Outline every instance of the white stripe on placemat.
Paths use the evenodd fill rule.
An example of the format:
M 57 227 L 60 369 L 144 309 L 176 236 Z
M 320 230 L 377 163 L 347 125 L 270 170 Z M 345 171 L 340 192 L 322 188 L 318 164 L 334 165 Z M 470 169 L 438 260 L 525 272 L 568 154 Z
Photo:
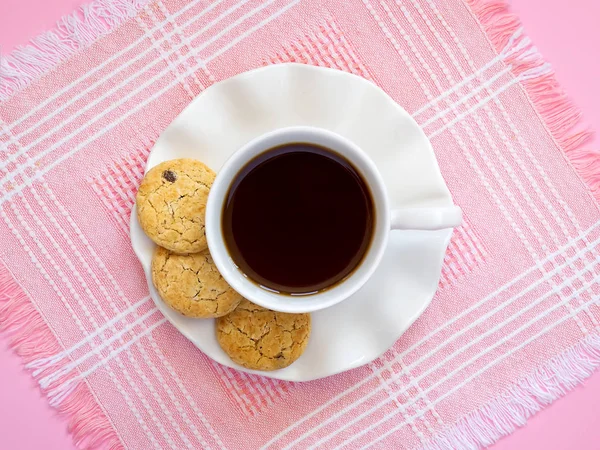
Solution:
M 421 399 L 425 398 L 426 394 L 447 381 L 451 380 L 453 376 L 469 366 L 475 361 L 507 341 L 556 310 L 564 306 L 578 295 L 590 289 L 593 285 L 598 283 L 597 279 L 593 279 L 558 303 L 547 309 L 492 345 L 484 349 L 466 362 L 447 374 L 415 396 L 411 396 L 410 401 L 405 404 L 405 408 L 411 406 Z M 418 383 L 427 376 L 473 345 L 497 331 L 521 316 L 525 312 L 547 298 L 558 293 L 560 289 L 571 285 L 565 282 L 558 290 L 553 289 L 525 308 L 476 338 L 447 357 L 441 362 L 435 365 L 415 378 L 413 383 Z M 376 411 L 383 406 L 388 404 L 394 399 L 388 399 L 380 402 L 343 425 L 314 444 L 317 447 L 333 437 Z M 380 387 L 371 394 L 367 395 L 338 413 L 338 417 L 351 412 L 357 406 L 361 404 L 375 393 L 381 391 Z M 331 422 L 331 417 L 327 420 L 285 447 L 287 449 L 314 433 L 317 429 Z M 571 282 L 594 269 L 586 266 L 567 281 Z M 395 392 L 396 396 L 406 393 L 414 385 L 410 383 Z M 396 380 L 401 373 L 391 375 L 390 381 Z M 595 263 L 600 263 L 600 256 L 596 256 Z M 570 313 L 565 317 L 572 318 L 574 314 Z M 396 410 L 389 416 L 397 414 Z M 581 311 L 580 307 L 573 311 Z
M 74 255 L 77 256 L 84 267 L 106 299 L 111 299 L 110 295 L 86 261 L 49 210 L 43 200 L 38 194 L 35 188 L 32 188 L 31 192 L 46 215 L 59 231 L 61 235 L 68 243 Z M 182 440 L 189 448 L 193 448 L 186 435 L 182 433 L 180 427 L 174 420 L 170 410 L 166 407 L 145 375 L 137 361 L 132 354 L 127 353 L 128 358 L 137 374 L 144 382 L 146 386 L 154 396 L 162 411 L 170 422 L 174 429 L 178 431 Z M 44 182 L 46 191 L 60 211 L 63 217 L 67 219 L 96 260 L 99 260 L 86 241 L 81 232 L 76 226 L 69 215 L 60 204 Z M 158 378 L 159 385 L 165 385 L 165 381 L 150 361 L 149 357 L 142 344 L 137 346 L 145 358 L 145 364 L 152 370 L 154 374 L 158 373 Z M 152 419 L 163 435 L 168 434 L 162 423 L 156 416 L 151 406 L 145 398 L 140 398 L 147 410 L 151 412 Z M 122 363 L 117 359 L 118 364 L 123 371 L 124 376 L 138 394 L 137 384 L 129 375 Z M 64 395 L 60 397 L 57 401 L 61 401 L 77 386 L 73 385 Z M 114 312 L 118 313 L 115 302 L 111 301 L 110 304 Z M 176 446 L 170 437 L 164 437 L 172 447 Z M 206 443 L 202 438 L 198 441 L 204 446 Z M 129 303 L 122 295 L 121 298 L 124 302 Z M 86 293 L 90 290 L 86 288 Z M 135 334 L 132 338 L 136 339 Z M 102 263 L 98 264 L 103 267 Z
M 79 319 L 55 282 L 50 276 L 12 222 L 2 207 L 0 213 L 8 227 L 15 236 L 29 256 L 36 267 L 55 292 L 71 315 L 72 319 L 79 327 L 83 334 L 87 334 L 80 319 Z M 118 379 L 116 379 L 113 370 L 108 368 L 109 373 L 111 377 L 115 378 L 116 386 L 118 391 L 123 397 L 127 405 L 145 433 L 149 440 L 157 450 L 161 450 L 161 448 L 152 432 L 151 432 L 139 411 Z M 27 224 L 22 222 L 14 204 L 10 203 L 10 207 L 31 239 L 37 244 L 36 235 Z
M 573 225 L 577 234 L 582 232 L 578 219 L 574 215 L 571 209 L 558 192 L 533 153 L 516 128 L 513 121 L 507 112 L 502 102 L 495 98 L 494 103 L 500 111 L 503 118 L 509 126 L 513 136 L 516 136 L 519 148 L 524 150 L 528 160 L 534 167 L 546 186 L 563 209 L 570 221 Z M 454 42 L 471 69 L 475 70 L 475 64 L 461 41 L 456 35 L 437 8 L 436 4 L 431 0 L 425 0 L 433 13 Z M 443 39 L 439 38 L 439 34 L 433 27 L 434 33 L 459 72 L 464 77 L 464 72 L 450 48 Z M 537 194 L 541 198 L 545 205 L 554 215 L 554 211 L 546 198 L 545 194 L 537 186 L 535 179 L 527 172 L 525 173 Z M 541 56 L 535 47 L 531 47 L 526 52 L 522 53 L 517 57 L 521 60 L 525 60 L 528 58 L 541 60 Z M 493 120 L 494 126 L 507 146 L 512 150 L 514 143 L 506 137 L 502 128 Z M 566 237 L 568 236 L 562 216 L 558 215 L 555 219 L 558 223 Z M 424 11 L 415 0 L 411 0 L 421 15 L 424 18 Z M 520 34 L 519 29 L 513 36 Z M 493 117 L 489 111 L 488 112 L 488 117 Z
M 114 334 L 109 338 L 102 341 L 100 345 L 93 347 L 91 351 L 72 361 L 57 371 L 40 379 L 39 383 L 42 388 L 47 388 L 50 384 L 71 372 L 86 361 L 88 359 L 95 356 L 101 356 L 102 350 L 109 346 L 118 339 L 122 338 L 124 335 L 134 331 L 135 327 L 142 325 L 145 320 L 149 318 L 159 310 L 155 306 L 131 323 L 128 323 L 126 327 Z
M 520 344 L 504 353 L 447 391 L 438 398 L 431 402 L 436 405 L 459 389 L 497 364 L 555 328 L 592 305 L 599 305 L 599 299 L 595 299 L 584 303 L 570 313 L 554 322 L 547 325 L 541 330 Z M 485 351 L 475 356 L 450 373 L 443 379 L 437 382 L 423 391 L 424 395 L 437 387 L 443 382 L 447 381 L 448 377 L 452 376 L 470 365 L 490 350 L 495 348 L 504 343 L 527 328 L 552 311 L 547 311 L 539 316 L 534 318 L 524 325 L 509 335 L 503 338 Z M 336 448 L 340 448 L 376 427 L 394 416 L 397 412 L 393 412 L 353 437 Z M 380 436 L 374 441 L 364 448 L 368 448 L 401 428 L 404 424 L 400 424 Z M 572 298 L 590 289 L 597 280 L 593 279 L 573 293 L 569 298 Z M 420 399 L 417 396 L 405 405 L 407 408 Z M 600 264 L 600 256 L 598 256 L 595 262 Z M 555 309 L 565 305 L 557 305 Z M 425 412 L 416 415 L 424 414 Z
M 36 225 L 36 229 L 41 230 L 65 263 L 89 299 L 103 318 L 108 322 L 109 318 L 96 297 L 92 292 L 89 286 L 77 269 L 72 261 L 31 207 L 27 198 L 23 193 L 18 193 L 21 202 Z M 166 442 L 174 449 L 177 447 L 157 416 L 152 406 L 142 394 L 121 359 L 116 359 L 123 374 L 150 416 L 152 420 Z M 45 247 L 41 239 L 38 239 L 36 243 L 70 292 L 82 308 L 88 319 L 93 324 L 94 328 L 98 328 L 98 324 L 94 316 L 67 276 L 59 266 Z M 61 395 L 55 398 L 52 393 L 55 389 L 49 389 L 49 405 L 56 407 L 69 395 L 73 392 L 78 383 L 71 383 L 72 379 L 63 383 L 67 388 Z M 75 256 L 82 259 L 82 255 L 59 226 L 55 218 L 49 214 L 49 210 L 40 205 L 50 220 L 59 230 L 62 236 L 67 239 Z M 141 369 L 135 360 L 128 354 L 129 359 L 138 375 L 142 376 Z M 134 335 L 130 341 L 121 348 L 127 348 L 140 338 Z M 25 218 L 20 215 L 15 207 L 13 211 L 25 225 Z M 117 355 L 122 351 L 118 348 L 112 350 L 110 354 Z M 40 383 L 45 389 L 50 384 Z M 117 313 L 115 305 L 109 302 L 113 309 Z M 113 331 L 117 332 L 117 328 L 113 325 Z M 97 357 L 102 355 L 98 352 Z M 122 336 L 119 340 L 123 342 Z M 36 200 L 40 200 L 39 195 Z M 163 411 L 167 417 L 167 413 Z
M 78 306 L 84 313 L 88 321 L 97 329 L 98 325 L 85 304 L 82 303 L 81 299 L 65 275 L 50 254 L 41 244 L 39 238 L 20 214 L 15 204 L 11 203 L 10 206 L 13 213 L 30 238 L 38 247 L 44 257 L 55 270 L 56 274 L 60 277 L 73 298 L 78 302 Z M 34 264 L 55 292 L 79 328 L 83 335 L 88 334 L 85 330 L 81 321 L 55 282 L 35 255 L 17 229 L 12 223 L 4 210 L 0 207 L 0 212 L 9 228 L 21 244 L 23 248 L 29 255 Z M 114 372 L 108 367 L 107 372 L 115 382 L 115 387 L 122 396 L 155 449 L 160 449 L 157 439 L 148 427 L 142 416 L 119 380 L 115 378 Z M 35 215 L 24 197 L 23 204 L 30 215 Z M 55 242 L 44 226 L 40 224 L 47 238 L 55 244 Z M 117 360 L 125 376 L 130 379 L 121 361 Z M 52 217 L 51 221 L 58 226 L 56 219 Z M 43 211 L 48 214 L 50 210 L 42 207 Z M 93 302 L 98 306 L 97 300 L 92 298 Z M 64 232 L 59 228 L 62 236 L 65 237 Z M 62 252 L 65 261 L 67 256 Z M 9 139 L 13 136 L 8 132 Z M 106 291 L 101 291 L 106 295 Z M 108 321 L 108 317 L 104 317 Z M 77 387 L 73 386 L 73 390 Z
M 425 112 L 429 109 L 459 90 L 479 77 L 485 74 L 486 71 L 496 64 L 502 61 L 508 57 L 522 50 L 531 44 L 531 40 L 526 37 L 522 39 L 515 45 L 516 40 L 522 35 L 523 29 L 521 28 L 511 36 L 508 41 L 502 52 L 483 66 L 475 71 L 470 75 L 466 77 L 446 91 L 432 101 L 426 104 L 413 113 L 413 117 L 417 117 Z
M 153 331 L 159 326 L 166 323 L 167 319 L 163 317 L 163 318 L 148 327 L 138 335 L 120 347 L 114 349 L 105 357 L 88 369 L 63 383 L 57 387 L 48 391 L 48 396 L 51 400 L 51 404 L 60 404 L 59 398 L 70 389 L 69 387 L 76 384 L 95 372 L 99 368 L 103 367 L 114 358 L 137 342 L 137 341 Z M 148 413 L 155 417 L 155 413 Z
M 180 77 L 189 75 L 193 69 L 189 69 L 175 78 L 175 80 L 167 85 L 147 99 L 140 103 L 114 122 L 97 132 L 68 152 L 64 154 L 38 172 L 31 178 L 0 197 L 0 204 L 10 199 L 18 192 L 29 186 L 34 182 L 66 159 L 70 157 L 82 148 L 122 123 L 126 119 L 137 112 L 172 88 L 178 82 Z M 201 64 L 206 64 L 219 56 L 256 31 L 288 10 L 300 2 L 302 0 L 294 0 L 289 3 L 245 32 L 236 38 L 209 57 L 203 60 Z M 268 4 L 261 5 L 252 12 L 255 13 L 275 0 L 270 0 Z M 37 155 L 32 159 L 36 161 L 45 155 Z
M 425 128 L 441 118 L 445 117 L 449 113 L 457 110 L 458 106 L 465 103 L 480 92 L 489 88 L 500 78 L 504 75 L 510 73 L 513 67 L 509 65 L 484 82 L 467 94 L 461 97 L 455 102 L 445 109 L 436 114 L 420 125 Z M 508 83 L 509 88 L 512 84 Z
M 102 334 L 110 327 L 111 327 L 122 320 L 140 306 L 150 299 L 150 297 L 146 296 L 123 311 L 94 332 L 88 335 L 77 343 L 70 347 L 51 357 L 40 358 L 32 361 L 24 366 L 28 369 L 38 369 L 32 373 L 34 377 L 41 373 L 44 370 L 56 364 L 83 346 L 91 343 L 93 339 Z
M 450 128 L 450 132 L 463 152 L 469 163 L 494 201 L 498 209 L 500 210 L 515 233 L 520 239 L 528 253 L 533 256 L 534 260 L 538 259 L 537 254 L 521 228 L 511 216 L 506 206 L 504 201 L 500 199 L 498 195 L 487 180 L 482 170 L 473 156 L 466 152 L 467 146 L 460 135 L 454 130 Z M 363 0 L 363 2 L 386 37 L 400 56 L 412 75 L 427 97 L 430 101 L 434 98 L 429 89 L 398 42 L 389 30 L 369 0 Z M 420 55 L 411 40 L 411 39 L 401 27 L 398 30 L 415 55 L 418 57 L 420 66 L 423 66 L 429 73 L 431 78 L 436 80 L 436 85 L 441 92 L 442 88 L 426 62 Z M 473 133 L 468 124 L 464 125 L 474 146 L 481 152 L 483 151 L 481 144 Z M 388 6 L 384 4 L 384 8 L 390 11 Z M 536 232 L 534 229 L 533 233 L 535 236 Z
M 469 123 L 465 122 L 463 126 L 484 162 L 487 169 L 491 171 L 495 180 L 499 183 L 502 189 L 501 193 L 507 196 L 510 202 L 517 211 L 518 215 L 527 226 L 528 231 L 535 237 L 544 254 L 549 252 L 547 241 L 540 233 L 538 229 L 533 223 L 523 207 L 516 199 L 506 182 L 488 157 L 481 144 L 479 137 L 474 133 Z M 426 70 L 437 89 L 442 92 L 441 82 L 431 68 L 428 62 L 416 46 L 411 37 L 402 26 L 388 5 L 385 0 L 379 0 L 380 5 L 385 11 L 389 19 L 407 43 L 412 53 Z M 404 17 L 426 48 L 432 49 L 426 38 L 404 5 L 398 2 L 396 3 Z M 553 231 L 544 221 L 535 204 L 527 198 L 528 194 L 522 187 L 517 177 L 511 177 L 519 192 L 527 203 L 528 208 L 533 208 L 551 238 Z M 447 81 L 452 84 L 452 80 L 442 59 L 437 54 L 433 57 L 444 74 Z M 516 229 L 517 225 L 507 208 L 498 199 L 497 203 L 505 215 L 508 221 Z M 475 170 L 477 162 L 466 146 L 459 146 Z M 537 260 L 537 254 L 523 233 L 520 239 L 527 248 L 529 252 Z M 485 138 L 489 146 L 497 150 L 495 141 L 483 129 Z M 492 191 L 491 185 L 485 183 L 485 175 L 477 168 L 478 173 L 487 188 Z M 539 67 L 524 76 L 525 78 L 531 76 L 538 71 L 543 72 Z M 505 162 L 501 152 L 495 151 L 501 162 Z M 561 245 L 555 239 L 556 246 Z
M 460 114 L 440 128 L 434 131 L 428 135 L 431 140 L 471 114 L 497 97 L 515 84 L 525 80 L 539 77 L 551 73 L 552 71 L 550 64 L 545 63 L 541 66 L 527 70 L 517 76 L 503 86 L 494 91 L 488 96 L 484 98 L 476 104 L 471 107 L 466 111 Z
M 138 45 L 146 40 L 147 36 L 142 36 L 128 46 L 114 54 L 108 59 L 102 63 L 64 87 L 23 116 L 8 126 L 9 131 L 13 129 L 61 96 L 113 62 L 130 51 L 135 49 Z M 47 117 L 54 117 L 56 112 L 62 112 L 65 108 L 70 106 L 76 101 L 81 98 L 107 79 L 114 76 L 147 54 L 152 49 L 148 49 L 136 57 L 124 64 L 119 66 L 99 80 L 91 84 L 83 91 L 64 104 L 55 109 L 49 116 L 45 116 L 43 121 L 34 124 L 25 131 L 29 131 L 38 127 L 44 123 Z M 209 6 L 189 20 L 185 22 L 185 26 L 193 20 L 198 19 L 209 12 L 225 0 L 214 0 Z M 174 14 L 171 18 L 175 19 L 202 1 L 200 0 L 191 0 L 186 6 Z M 159 30 L 167 23 L 167 18 L 165 20 L 153 27 L 151 31 L 153 33 Z M 22 136 L 23 132 L 18 135 Z
M 58 200 L 46 182 L 42 178 L 42 187 L 61 215 L 65 218 L 89 253 L 92 257 L 97 267 L 103 272 L 104 276 L 111 284 L 121 301 L 127 303 L 129 302 L 115 279 L 102 261 L 72 218 Z M 185 399 L 194 413 L 200 420 L 220 448 L 224 448 L 223 444 L 199 409 L 192 397 L 190 395 L 179 377 L 158 347 L 152 334 L 148 335 L 149 342 L 155 354 L 161 362 L 161 367 L 163 367 L 169 372 L 170 379 L 174 381 Z M 143 346 L 138 341 L 137 346 L 145 360 L 146 364 L 157 377 L 158 383 L 164 387 L 170 399 L 173 403 L 184 421 L 188 426 L 203 448 L 208 446 L 204 438 L 200 433 L 196 426 L 190 419 L 184 409 L 181 405 L 178 398 L 173 392 L 160 373 L 152 363 L 150 357 Z M 96 282 L 102 290 L 104 288 L 96 277 Z M 84 260 L 87 269 L 91 269 L 88 263 Z M 31 191 L 35 193 L 35 189 Z
M 561 242 L 554 230 L 542 212 L 537 206 L 517 176 L 511 165 L 513 161 L 526 178 L 548 212 L 561 229 L 566 240 L 570 239 L 570 234 L 563 219 L 548 200 L 544 192 L 542 192 L 537 183 L 516 151 L 513 142 L 509 139 L 490 108 L 486 106 L 484 110 L 504 144 L 509 150 L 512 160 L 507 160 L 496 145 L 494 140 L 490 135 L 485 125 L 478 115 L 474 115 L 474 119 L 484 134 L 494 153 L 504 167 L 510 178 L 517 188 L 527 205 L 531 205 L 534 213 L 554 243 L 558 246 Z M 444 50 L 456 69 L 463 77 L 466 75 L 450 49 L 434 27 L 428 21 L 423 10 L 415 0 L 411 0 L 411 2 Z M 521 81 L 532 78 L 536 78 L 551 72 L 549 64 L 543 64 L 535 68 L 525 71 L 515 77 Z M 428 50 L 432 47 L 426 36 L 419 28 L 406 7 L 395 0 L 408 21 Z M 435 53 L 434 57 L 448 81 L 453 81 L 444 61 Z M 534 48 L 530 48 L 518 57 L 523 61 L 535 57 L 538 51 Z M 576 316 L 575 320 L 582 332 L 586 334 L 588 330 L 582 319 Z M 594 324 L 594 316 L 586 310 L 587 314 Z M 544 242 L 538 239 L 544 251 L 548 251 L 544 246 Z M 572 305 L 568 304 L 567 309 L 572 310 Z M 494 100 L 497 101 L 497 96 L 493 95 Z M 502 104 L 498 101 L 495 105 Z M 480 155 L 486 160 L 485 155 Z
M 167 19 L 166 20 L 173 28 L 173 34 L 169 33 L 167 41 L 162 38 L 155 39 L 152 32 L 140 15 L 136 16 L 136 20 L 140 26 L 144 30 L 152 45 L 171 69 L 173 73 L 177 73 L 177 67 L 165 52 L 162 45 L 165 41 L 170 47 L 174 42 L 172 37 L 177 35 L 184 46 L 177 49 L 177 61 L 183 61 L 183 64 L 189 64 L 188 60 L 183 53 L 183 48 L 187 47 L 192 50 L 192 39 L 187 37 L 181 30 L 175 21 L 169 20 L 169 14 L 162 0 L 158 0 L 153 4 L 157 6 Z M 160 22 L 153 8 L 148 4 L 144 9 L 150 20 L 151 24 Z M 181 83 L 192 100 L 196 96 L 189 82 L 185 78 Z M 205 87 L 201 82 L 196 73 L 194 73 L 190 76 L 198 91 L 202 91 Z
M 548 200 L 545 194 L 540 188 L 536 179 L 531 175 L 525 163 L 515 150 L 514 142 L 509 139 L 490 108 L 486 106 L 484 110 L 501 140 L 509 151 L 512 158 L 507 161 L 495 145 L 491 145 L 495 153 L 528 205 L 533 205 L 533 211 L 546 230 L 549 235 L 557 245 L 561 243 L 554 230 L 522 185 L 515 173 L 510 163 L 514 161 L 514 163 L 526 177 L 534 191 L 563 233 L 563 236 L 569 240 L 570 234 L 562 217 Z M 422 8 L 416 0 L 410 1 L 444 50 L 458 72 L 464 77 L 465 73 L 451 50 L 439 33 L 428 20 Z M 427 48 L 432 48 L 426 36 L 419 30 L 407 9 L 396 0 L 397 4 L 418 33 Z M 522 61 L 529 59 L 533 62 L 540 56 L 534 46 L 517 56 Z M 484 124 L 478 115 L 474 115 L 474 119 L 485 135 L 490 145 L 494 142 Z M 451 80 L 448 69 L 443 60 L 436 55 L 436 59 L 447 79 Z M 495 95 L 494 102 L 503 113 L 503 116 L 507 122 L 512 123 L 501 103 Z M 584 334 L 588 332 L 586 325 L 577 315 L 574 319 Z M 549 69 L 549 65 L 542 64 L 536 68 L 537 73 L 534 77 L 539 76 L 540 72 L 544 74 L 544 66 Z M 597 323 L 593 314 L 586 312 L 592 323 Z M 532 72 L 526 71 L 516 77 L 526 76 L 527 80 Z M 580 232 L 577 222 L 575 222 L 575 231 Z M 536 161 L 533 155 L 528 155 L 532 161 Z M 567 309 L 572 310 L 572 305 L 568 304 Z M 556 193 L 556 197 L 560 200 L 560 196 Z M 459 41 L 459 47 L 463 48 Z M 548 187 L 552 188 L 551 182 Z
M 6 168 L 8 164 L 14 162 L 23 154 L 65 127 L 115 93 L 135 79 L 148 72 L 156 66 L 163 63 L 163 58 L 157 58 L 154 62 L 146 66 L 142 70 L 133 73 L 110 89 L 104 92 L 98 97 L 64 121 L 62 121 L 52 129 L 42 134 L 32 142 L 23 146 L 17 152 L 12 154 L 0 164 L 0 168 Z M 172 67 L 168 66 L 120 99 L 91 120 L 81 125 L 75 130 L 31 159 L 33 163 L 63 145 L 88 126 L 96 122 L 145 89 L 154 84 L 164 76 L 170 73 Z M 250 0 L 242 0 L 230 8 L 192 35 L 190 39 L 197 38 L 230 15 Z M 239 20 L 228 26 L 194 50 L 199 52 L 224 36 L 244 20 Z M 176 46 L 163 56 L 167 57 L 172 55 L 188 44 L 183 42 Z M 15 175 L 24 167 L 30 167 L 26 164 L 22 164 L 7 177 L 5 181 L 11 181 Z M 269 2 L 253 11 L 254 14 L 276 0 L 269 0 Z M 179 79 L 177 72 L 172 74 Z M 22 136 L 14 136 L 17 140 Z M 197 69 L 201 64 L 196 64 Z M 151 46 L 149 50 L 155 49 Z
M 437 334 L 509 289 L 535 272 L 541 270 L 542 266 L 571 249 L 576 248 L 579 242 L 587 238 L 590 233 L 597 230 L 600 226 L 600 222 L 597 222 L 584 233 L 555 252 L 549 255 L 543 260 L 538 262 L 533 266 L 522 273 L 478 302 L 472 305 L 422 338 L 420 340 L 398 355 L 399 360 L 404 357 L 431 339 Z M 376 374 L 371 374 L 363 380 L 342 392 L 302 418 L 302 419 L 283 430 L 265 444 L 263 448 L 267 448 L 276 442 L 292 430 L 321 412 L 325 409 L 366 384 L 374 378 Z M 600 237 L 589 243 L 585 243 L 585 248 L 579 249 L 573 257 L 565 258 L 564 262 L 554 270 L 561 270 L 569 266 L 575 261 L 579 259 L 598 245 L 600 245 Z M 524 290 L 531 290 L 531 285 L 535 284 L 534 288 L 538 286 L 543 282 L 548 280 L 542 278 L 525 287 L 508 300 L 512 302 L 513 299 L 520 296 Z M 544 273 L 552 276 L 553 272 Z

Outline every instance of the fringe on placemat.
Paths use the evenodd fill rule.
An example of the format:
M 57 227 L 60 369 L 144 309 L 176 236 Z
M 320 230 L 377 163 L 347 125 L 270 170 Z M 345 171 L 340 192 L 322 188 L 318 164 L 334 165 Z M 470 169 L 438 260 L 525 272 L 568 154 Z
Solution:
M 600 366 L 600 335 L 589 335 L 581 342 L 559 356 L 554 358 L 492 401 L 461 419 L 457 423 L 442 431 L 431 441 L 424 446 L 423 450 L 454 450 L 462 448 L 477 448 L 490 446 L 501 438 L 514 432 L 517 427 L 525 425 L 528 418 L 567 393 L 586 379 Z
M 422 447 L 427 450 L 454 450 L 458 448 L 478 448 L 490 446 L 501 438 L 510 434 L 518 427 L 525 425 L 527 419 L 584 381 L 600 366 L 600 335 L 593 334 L 586 337 L 583 341 L 554 358 L 514 385 L 492 401 L 467 415 L 435 436 L 430 442 Z M 553 72 L 548 70 L 541 70 L 538 76 L 522 77 L 520 81 L 542 122 L 592 192 L 596 200 L 600 202 L 600 151 L 583 148 L 584 144 L 592 137 L 591 130 L 577 130 L 582 115 L 560 87 Z M 480 23 L 492 44 L 498 52 L 506 54 L 506 49 L 518 47 L 517 41 L 523 38 L 522 28 L 518 17 L 510 12 L 508 3 L 503 0 L 465 0 Z M 516 76 L 548 65 L 534 46 L 524 45 L 517 51 L 511 51 L 504 59 Z
M 109 33 L 129 18 L 134 17 L 143 6 L 147 4 L 150 0 L 96 0 L 84 5 L 71 14 L 59 20 L 55 29 L 45 32 L 30 40 L 29 44 L 17 48 L 8 55 L 0 55 L 0 101 L 6 100 L 80 50 L 88 47 L 101 37 Z
M 15 353 L 20 356 L 25 364 L 41 359 L 48 358 L 59 353 L 63 350 L 50 329 L 24 290 L 20 287 L 6 267 L 0 265 L 0 330 L 3 336 L 7 338 L 10 346 Z M 79 448 L 123 449 L 124 447 L 108 418 L 85 383 L 78 383 L 70 393 L 62 399 L 60 403 L 55 406 L 60 415 L 67 419 L 69 430 L 73 437 L 75 445 Z M 49 387 L 41 390 L 45 393 L 53 387 Z
M 544 74 L 537 77 L 529 77 L 520 82 L 544 125 L 558 145 L 564 152 L 579 175 L 590 189 L 596 201 L 600 201 L 600 151 L 587 148 L 584 146 L 594 133 L 588 129 L 581 130 L 578 126 L 581 119 L 581 112 L 567 96 L 560 86 L 553 71 Z M 505 0 L 464 0 L 478 20 L 496 51 L 501 52 L 517 32 L 522 29 L 519 18 L 510 11 L 509 3 Z M 548 65 L 535 47 L 530 47 L 531 57 L 521 58 L 518 53 L 506 59 L 506 63 L 512 65 L 514 74 L 518 75 L 537 66 Z
M 129 18 L 133 17 L 151 0 L 95 0 L 59 20 L 55 28 L 32 39 L 28 45 L 18 47 L 10 55 L 0 55 L 0 101 L 8 99 L 76 53 L 90 46 L 100 38 L 108 34 Z M 6 268 L 0 265 L 0 331 L 8 338 L 10 347 L 28 364 L 60 353 L 62 349 L 52 332 L 34 305 Z M 86 383 L 77 383 L 64 395 L 54 401 L 53 407 L 66 419 L 76 447 L 90 449 L 120 449 L 124 447 L 109 419 L 96 400 Z M 41 370 L 33 370 L 32 376 L 37 380 L 44 376 Z M 55 386 L 54 383 L 41 391 L 47 396 Z M 73 374 L 60 379 L 56 383 L 66 383 Z

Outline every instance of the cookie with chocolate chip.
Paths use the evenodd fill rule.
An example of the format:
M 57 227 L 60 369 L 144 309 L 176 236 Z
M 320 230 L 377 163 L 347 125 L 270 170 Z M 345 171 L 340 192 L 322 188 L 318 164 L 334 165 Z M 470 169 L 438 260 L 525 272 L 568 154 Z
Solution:
M 215 177 L 215 172 L 199 161 L 191 159 L 177 159 L 164 162 L 150 169 L 143 179 L 136 197 L 138 220 L 145 233 L 158 245 L 178 254 L 185 254 L 201 252 L 207 248 L 205 233 L 205 211 L 208 194 Z
M 250 369 L 268 371 L 285 368 L 298 359 L 304 351 L 308 342 L 311 328 L 311 317 L 308 313 L 296 314 L 277 312 L 266 309 L 252 303 L 243 298 L 237 308 L 231 313 L 216 320 L 217 339 L 221 347 L 235 363 Z
M 242 296 L 232 289 L 220 274 L 213 261 L 208 250 L 198 253 L 186 255 L 178 255 L 158 246 L 153 255 L 151 272 L 153 283 L 164 302 L 172 308 L 185 316 L 197 318 L 210 318 L 223 316 L 234 310 L 242 300 Z

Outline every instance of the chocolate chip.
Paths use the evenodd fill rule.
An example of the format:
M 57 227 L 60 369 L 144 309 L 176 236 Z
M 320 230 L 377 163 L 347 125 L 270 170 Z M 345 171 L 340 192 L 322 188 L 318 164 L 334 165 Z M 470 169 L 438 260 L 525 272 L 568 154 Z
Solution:
M 175 173 L 169 170 L 165 170 L 162 175 L 163 178 L 168 181 L 172 183 L 176 181 L 177 177 Z

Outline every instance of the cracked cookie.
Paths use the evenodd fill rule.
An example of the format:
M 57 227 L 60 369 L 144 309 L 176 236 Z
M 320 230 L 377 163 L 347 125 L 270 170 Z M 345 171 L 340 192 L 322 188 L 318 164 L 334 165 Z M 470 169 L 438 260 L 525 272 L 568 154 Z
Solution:
M 136 197 L 138 220 L 145 233 L 158 245 L 179 254 L 184 254 L 200 252 L 207 248 L 205 233 L 205 211 L 208 194 L 215 177 L 215 173 L 201 162 L 191 159 L 178 159 L 164 162 L 150 169 L 143 179 Z
M 223 316 L 233 311 L 243 298 L 229 286 L 218 271 L 212 259 L 208 250 L 198 253 L 186 255 L 178 255 L 158 246 L 153 256 L 152 265 L 152 275 L 153 283 L 163 300 L 172 308 L 185 316 L 197 318 L 209 318 Z
M 231 313 L 216 320 L 217 337 L 219 344 L 234 362 L 250 369 L 269 371 L 283 368 L 288 366 L 298 359 L 304 351 L 308 341 L 311 325 L 311 319 L 309 314 L 294 314 L 277 312 L 266 309 L 252 303 L 243 298 L 241 304 Z

